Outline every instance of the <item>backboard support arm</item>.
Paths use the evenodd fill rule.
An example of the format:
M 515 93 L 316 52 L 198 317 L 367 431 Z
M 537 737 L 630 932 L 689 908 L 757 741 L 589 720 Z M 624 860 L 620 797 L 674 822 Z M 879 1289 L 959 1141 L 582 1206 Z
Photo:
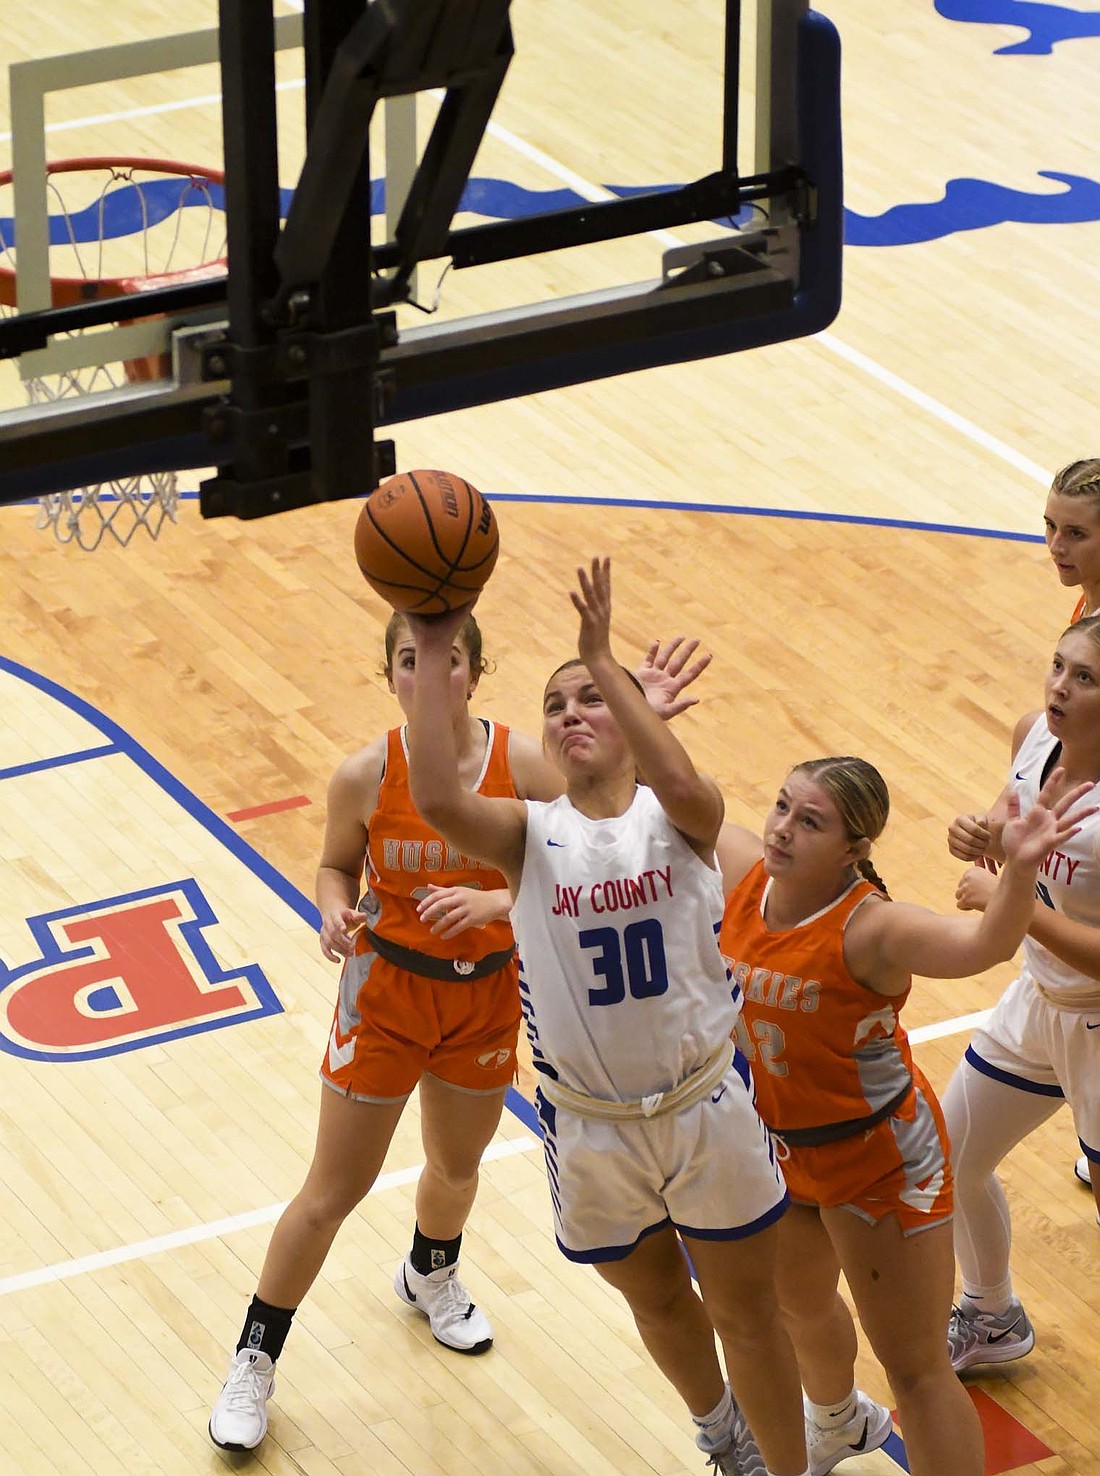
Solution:
M 821 330 L 840 307 L 842 203 L 838 38 L 834 27 L 800 0 L 760 0 L 773 64 L 783 71 L 757 124 L 757 176 L 739 180 L 728 155 L 736 154 L 735 91 L 727 88 L 721 171 L 690 185 L 511 223 L 450 231 L 450 223 L 511 49 L 506 0 L 372 0 L 390 18 L 405 16 L 410 31 L 389 36 L 386 66 L 396 70 L 366 86 L 408 94 L 410 77 L 443 84 L 448 95 L 392 243 L 372 247 L 365 136 L 356 138 L 360 161 L 339 165 L 351 190 L 325 232 L 331 245 L 306 268 L 296 262 L 294 233 L 278 231 L 271 206 L 254 205 L 231 225 L 230 258 L 258 264 L 231 303 L 228 325 L 174 331 L 175 381 L 127 386 L 113 393 L 109 419 L 87 404 L 61 404 L 0 413 L 0 502 L 80 485 L 91 476 L 218 465 L 220 475 L 203 489 L 203 513 L 250 517 L 367 491 L 389 468 L 391 447 L 372 438 L 380 426 L 659 365 L 733 352 Z M 661 277 L 595 293 L 397 331 L 393 315 L 370 295 L 381 270 L 394 272 L 383 291 L 399 296 L 399 278 L 427 251 L 451 252 L 463 264 L 618 234 L 655 229 L 663 209 L 682 221 L 753 198 L 764 205 L 763 226 L 665 252 Z M 364 16 L 363 0 L 306 0 L 308 170 L 324 179 L 314 140 L 329 97 L 361 99 L 345 42 Z M 452 42 L 467 44 L 472 27 L 455 34 L 454 15 L 483 16 L 492 5 L 506 16 L 480 54 L 487 70 L 479 83 L 446 68 Z M 255 176 L 249 161 L 272 120 L 263 111 L 254 133 L 244 124 L 228 166 L 243 181 Z M 442 9 L 450 22 L 431 30 L 424 17 Z M 25 332 L 36 314 L 0 327 Z M 259 43 L 242 29 L 237 50 Z M 235 13 L 259 8 L 222 0 Z M 242 97 L 226 76 L 227 99 Z M 343 65 L 344 81 L 327 90 Z

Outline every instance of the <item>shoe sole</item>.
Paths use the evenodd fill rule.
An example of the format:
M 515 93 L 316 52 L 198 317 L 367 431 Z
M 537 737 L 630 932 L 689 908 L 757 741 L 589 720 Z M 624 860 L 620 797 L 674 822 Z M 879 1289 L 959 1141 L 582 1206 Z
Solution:
M 449 1342 L 439 1336 L 431 1327 L 430 1316 L 415 1300 L 411 1300 L 405 1289 L 399 1269 L 393 1283 L 395 1292 L 404 1304 L 417 1312 L 427 1320 L 434 1339 L 449 1350 L 468 1356 L 478 1356 L 488 1351 L 494 1345 L 491 1337 L 469 1347 Z
M 212 1443 L 217 1447 L 228 1452 L 239 1453 L 246 1453 L 256 1449 L 266 1437 L 267 1431 L 265 1430 L 258 1440 L 253 1445 L 247 1445 L 237 1442 L 224 1442 L 218 1439 L 214 1434 L 211 1423 L 208 1423 L 208 1433 Z
M 969 1350 L 956 1360 L 952 1358 L 952 1367 L 957 1374 L 971 1368 L 1006 1363 L 1023 1358 L 1032 1351 L 1035 1345 L 1035 1338 L 1033 1330 L 1028 1336 L 1010 1345 L 1006 1344 L 1000 1348 L 980 1347 Z

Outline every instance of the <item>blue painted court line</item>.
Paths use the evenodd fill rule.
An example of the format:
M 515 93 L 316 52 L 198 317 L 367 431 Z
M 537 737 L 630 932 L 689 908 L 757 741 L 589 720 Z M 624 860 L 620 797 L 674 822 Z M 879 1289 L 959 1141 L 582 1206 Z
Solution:
M 0 770 L 0 780 L 20 777 L 24 775 L 106 756 L 121 751 L 118 743 L 111 743 L 106 745 L 33 761 Z
M 606 498 L 570 494 L 556 495 L 491 492 L 485 496 L 492 503 L 527 503 L 548 506 L 556 504 L 712 513 L 731 516 L 746 516 L 858 526 L 881 527 L 1028 543 L 1044 544 L 1044 535 L 964 525 L 947 524 L 920 520 L 756 506 L 639 498 Z M 180 492 L 180 501 L 198 500 L 198 492 Z M 38 499 L 28 499 L 26 503 L 12 505 L 30 505 Z

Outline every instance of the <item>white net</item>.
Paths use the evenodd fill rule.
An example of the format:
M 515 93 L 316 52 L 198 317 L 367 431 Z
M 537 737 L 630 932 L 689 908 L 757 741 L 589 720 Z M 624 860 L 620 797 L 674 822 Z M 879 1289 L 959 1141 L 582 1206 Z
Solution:
M 125 547 L 140 527 L 156 539 L 166 518 L 175 523 L 178 500 L 177 475 L 172 471 L 116 480 L 40 497 L 35 527 L 52 529 L 58 542 L 65 544 L 73 542 L 86 551 L 93 551 L 108 534 Z M 36 403 L 85 395 L 128 382 L 122 366 L 106 364 L 88 367 L 59 374 L 25 380 L 29 401 Z
M 49 263 L 54 306 L 63 306 L 94 298 L 116 296 L 224 271 L 226 249 L 222 177 L 215 171 L 151 160 L 64 160 L 48 165 Z M 125 547 L 140 528 L 156 539 L 166 521 L 175 522 L 179 495 L 175 472 L 163 472 L 123 478 L 39 498 L 37 527 L 52 529 L 57 541 L 94 551 L 106 537 Z M 99 363 L 52 373 L 22 375 L 26 396 L 32 404 L 72 398 L 166 377 L 170 371 L 169 354 L 154 354 L 143 358 Z M 11 177 L 0 175 L 0 314 L 14 312 L 16 253 Z

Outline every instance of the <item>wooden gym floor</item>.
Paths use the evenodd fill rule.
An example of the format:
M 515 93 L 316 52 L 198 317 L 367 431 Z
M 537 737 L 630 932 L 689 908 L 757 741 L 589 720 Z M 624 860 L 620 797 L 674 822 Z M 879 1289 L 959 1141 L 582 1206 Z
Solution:
M 677 1476 L 700 1467 L 676 1399 L 652 1370 L 616 1297 L 554 1249 L 539 1152 L 518 1100 L 493 1147 L 463 1252 L 469 1283 L 497 1326 L 494 1352 L 479 1361 L 452 1358 L 394 1300 L 388 1279 L 409 1238 L 419 1141 L 411 1107 L 376 1191 L 347 1225 L 296 1325 L 279 1375 L 269 1440 L 251 1463 L 228 1461 L 208 1444 L 204 1426 L 280 1206 L 298 1187 L 309 1159 L 335 976 L 317 950 L 310 903 L 328 776 L 340 756 L 397 719 L 377 670 L 385 611 L 358 577 L 350 551 L 353 503 L 251 523 L 202 522 L 188 500 L 159 541 L 83 555 L 34 530 L 29 508 L 0 509 L 0 674 L 6 717 L 0 744 L 0 1471 L 27 1475 L 260 1471 L 350 1476 L 510 1471 L 554 1476 Z M 479 611 L 496 667 L 481 692 L 485 713 L 536 731 L 542 677 L 576 638 L 567 592 L 577 560 L 598 551 L 615 558 L 618 645 L 625 659 L 657 634 L 699 633 L 716 657 L 681 732 L 723 786 L 732 818 L 755 824 L 790 762 L 827 752 L 858 751 L 882 766 L 895 800 L 878 867 L 897 894 L 949 910 L 957 871 L 943 844 L 947 820 L 1000 788 L 1012 720 L 1039 701 L 1046 659 L 1072 608 L 1038 543 L 1046 482 L 1061 463 L 1098 452 L 1093 388 L 1100 374 L 1097 39 L 1055 36 L 1051 54 L 994 54 L 1075 14 L 1004 2 L 1037 29 L 965 22 L 977 5 L 920 3 L 892 16 L 857 0 L 827 6 L 844 43 L 848 249 L 845 307 L 821 338 L 397 427 L 399 465 L 452 467 L 495 496 L 504 551 Z M 687 6 L 651 56 L 641 6 L 605 0 L 515 1 L 518 57 L 476 172 L 532 189 L 684 179 L 712 122 L 718 4 Z M 1040 1337 L 1030 1359 L 972 1381 L 982 1400 L 995 1470 L 1097 1476 L 1098 1228 L 1070 1169 L 1077 1145 L 1064 1113 L 1011 1156 L 1006 1171 L 1016 1233 L 1014 1272 Z M 52 155 L 144 150 L 218 161 L 213 77 L 190 73 L 54 99 Z M 4 22 L 10 61 L 214 24 L 213 0 L 92 10 L 66 1 Z M 446 287 L 452 313 L 589 285 L 587 273 L 653 274 L 653 243 L 629 243 L 578 265 L 561 253 Z M 969 982 L 917 985 L 908 1013 L 922 1067 L 942 1087 L 967 1041 L 964 1017 L 991 1005 L 1010 970 Z M 59 964 L 92 938 L 121 958 L 114 1020 L 89 962 L 85 994 L 62 1009 Z M 860 1476 L 903 1470 L 898 1444 L 843 1467 Z M 887 1399 L 882 1373 L 862 1356 L 863 1386 Z M 168 937 L 173 969 L 140 969 Z M 287 88 L 288 136 L 301 97 Z

